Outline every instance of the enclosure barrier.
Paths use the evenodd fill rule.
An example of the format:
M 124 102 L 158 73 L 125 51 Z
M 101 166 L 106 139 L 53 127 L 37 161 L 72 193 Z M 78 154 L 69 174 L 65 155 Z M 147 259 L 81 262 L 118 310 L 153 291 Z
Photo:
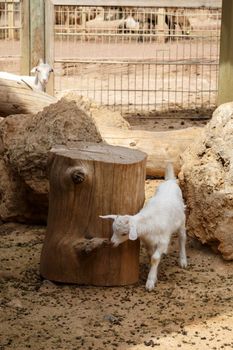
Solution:
M 182 108 L 210 108 L 216 106 L 216 95 L 218 83 L 219 42 L 221 18 L 221 1 L 217 0 L 208 1 L 194 0 L 191 4 L 181 0 L 172 1 L 158 0 L 152 8 L 150 0 L 105 1 L 59 0 L 31 0 L 13 1 L 7 0 L 0 3 L 17 3 L 22 15 L 21 58 L 21 72 L 29 74 L 31 66 L 41 57 L 54 64 L 55 76 L 50 82 L 49 91 L 59 95 L 66 90 L 74 90 L 78 93 L 114 109 L 119 108 L 123 111 L 147 111 L 178 110 Z M 0 61 L 5 61 L 8 50 L 6 43 L 14 42 L 14 56 L 20 53 L 19 40 L 10 34 L 10 16 L 4 16 L 8 29 L 8 38 L 0 39 L 5 54 Z M 2 70 L 16 71 L 8 65 L 2 65 Z

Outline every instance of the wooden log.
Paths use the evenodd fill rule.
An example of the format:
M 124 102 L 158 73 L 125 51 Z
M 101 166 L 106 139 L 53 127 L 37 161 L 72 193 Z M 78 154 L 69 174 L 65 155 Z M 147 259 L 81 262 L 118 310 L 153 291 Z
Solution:
M 164 176 L 165 165 L 167 161 L 173 161 L 175 173 L 178 174 L 180 170 L 180 156 L 184 151 L 198 136 L 202 132 L 202 128 L 198 127 L 187 128 L 178 130 L 169 131 L 153 132 L 141 130 L 129 130 L 110 127 L 106 127 L 103 125 L 98 125 L 99 130 L 103 140 L 112 145 L 127 147 L 134 149 L 140 150 L 148 154 L 146 169 L 147 175 L 160 177 Z
M 48 224 L 47 231 L 41 255 L 40 271 L 42 276 L 50 280 L 72 283 L 108 286 L 113 285 L 124 285 L 137 282 L 138 278 L 139 254 L 139 243 L 127 241 L 115 249 L 111 246 L 110 239 L 112 232 L 112 220 L 103 220 L 98 216 L 112 213 L 119 214 L 134 214 L 140 210 L 144 202 L 144 188 L 146 155 L 142 152 L 121 147 L 114 147 L 103 143 L 101 144 L 81 143 L 78 149 L 70 149 L 63 147 L 52 149 L 50 153 L 50 186 Z
M 12 80 L 4 79 L 0 79 L 0 116 L 4 117 L 11 114 L 34 114 L 42 110 L 44 107 L 56 102 L 58 102 L 56 98 L 38 90 L 34 90 L 25 83 Z

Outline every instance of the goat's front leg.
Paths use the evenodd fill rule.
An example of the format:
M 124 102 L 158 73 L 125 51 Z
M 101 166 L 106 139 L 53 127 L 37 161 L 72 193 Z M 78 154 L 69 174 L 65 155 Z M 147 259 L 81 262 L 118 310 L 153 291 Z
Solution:
M 146 284 L 146 289 L 149 291 L 153 290 L 157 281 L 157 274 L 158 266 L 160 262 L 162 254 L 167 252 L 167 245 L 165 245 L 159 244 L 156 250 L 151 257 L 151 267 L 148 276 Z
M 186 239 L 186 230 L 184 226 L 180 228 L 179 233 L 179 263 L 182 268 L 186 268 L 187 266 L 186 247 L 185 249 Z

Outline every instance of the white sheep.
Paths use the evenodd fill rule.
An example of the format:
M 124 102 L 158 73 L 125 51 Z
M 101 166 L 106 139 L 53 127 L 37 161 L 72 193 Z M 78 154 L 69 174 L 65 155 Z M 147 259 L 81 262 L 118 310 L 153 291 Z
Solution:
M 138 238 L 144 243 L 148 251 L 151 261 L 151 265 L 146 284 L 146 289 L 149 291 L 153 290 L 157 281 L 157 270 L 162 254 L 166 254 L 172 234 L 178 231 L 179 235 L 179 263 L 182 268 L 187 267 L 187 262 L 185 245 L 186 241 L 185 216 L 185 207 L 182 196 L 182 193 L 176 181 L 172 164 L 169 163 L 166 168 L 165 175 L 165 180 L 158 188 L 155 194 L 139 212 L 135 215 L 106 215 L 100 217 L 106 219 L 113 219 L 113 233 L 111 241 L 115 247 L 127 240 L 135 240 Z
M 44 91 L 45 87 L 48 82 L 51 72 L 53 72 L 53 68 L 47 63 L 44 63 L 41 59 L 36 67 L 32 68 L 31 73 L 35 73 L 35 76 L 31 76 L 17 75 L 11 73 L 5 72 L 0 72 L 0 78 L 4 79 L 17 81 L 19 82 L 23 82 L 31 88 L 37 90 Z

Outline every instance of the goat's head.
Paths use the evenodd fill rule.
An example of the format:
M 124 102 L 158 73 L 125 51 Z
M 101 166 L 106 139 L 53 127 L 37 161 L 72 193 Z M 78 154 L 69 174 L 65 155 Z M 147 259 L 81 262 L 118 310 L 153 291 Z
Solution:
M 139 237 L 137 237 L 136 222 L 133 216 L 127 215 L 106 215 L 104 216 L 100 216 L 101 218 L 106 219 L 113 219 L 113 234 L 111 240 L 114 246 L 115 247 L 129 239 L 131 240 L 135 240 Z
M 44 63 L 40 58 L 39 64 L 35 67 L 32 68 L 31 73 L 34 73 L 36 76 L 38 80 L 43 87 L 47 84 L 51 73 L 53 72 L 53 68 L 47 63 Z

